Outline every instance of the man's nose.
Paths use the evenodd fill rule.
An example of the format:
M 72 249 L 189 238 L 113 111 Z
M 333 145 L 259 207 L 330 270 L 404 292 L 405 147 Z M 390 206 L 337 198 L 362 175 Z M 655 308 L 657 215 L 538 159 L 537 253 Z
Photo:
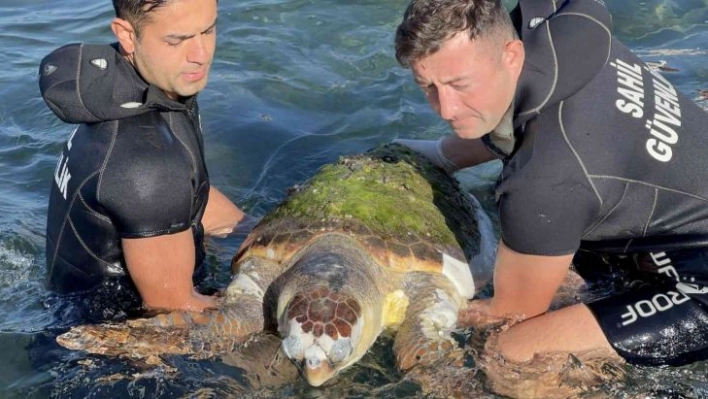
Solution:
M 190 41 L 187 54 L 187 61 L 192 63 L 203 64 L 207 63 L 209 60 L 209 51 L 208 47 L 207 40 L 203 35 L 198 35 L 191 39 Z
M 442 119 L 449 121 L 454 119 L 458 109 L 458 101 L 456 93 L 451 89 L 444 86 L 438 89 L 437 92 L 438 112 Z

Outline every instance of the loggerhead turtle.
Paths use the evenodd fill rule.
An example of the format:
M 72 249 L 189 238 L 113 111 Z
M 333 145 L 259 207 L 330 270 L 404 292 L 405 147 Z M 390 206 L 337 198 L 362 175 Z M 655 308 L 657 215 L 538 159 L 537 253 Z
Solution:
M 310 385 L 319 386 L 362 357 L 385 328 L 395 328 L 394 349 L 399 367 L 403 370 L 462 353 L 449 333 L 456 328 L 458 309 L 491 279 L 495 244 L 491 223 L 475 198 L 461 190 L 457 181 L 416 153 L 399 144 L 387 144 L 363 154 L 341 157 L 338 162 L 326 165 L 304 185 L 295 187 L 285 200 L 258 223 L 239 249 L 232 262 L 233 278 L 218 309 L 202 314 L 172 313 L 122 324 L 87 325 L 76 327 L 56 339 L 64 347 L 102 354 L 144 357 L 161 353 L 191 354 L 201 359 L 233 351 L 251 335 L 264 330 L 277 330 L 282 338 L 282 348 L 286 356 L 300 364 Z

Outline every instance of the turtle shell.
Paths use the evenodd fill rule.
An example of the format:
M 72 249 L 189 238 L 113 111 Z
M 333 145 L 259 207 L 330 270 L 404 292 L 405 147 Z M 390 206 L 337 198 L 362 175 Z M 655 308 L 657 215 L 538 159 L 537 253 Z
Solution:
M 464 261 L 479 252 L 479 234 L 475 217 L 475 205 L 462 190 L 455 179 L 417 153 L 400 144 L 387 144 L 363 154 L 342 157 L 335 163 L 324 166 L 304 185 L 293 188 L 285 200 L 261 220 L 244 242 L 234 258 L 233 267 L 237 269 L 239 260 L 248 254 L 284 262 L 313 239 L 324 234 L 339 233 L 354 237 L 383 267 L 402 272 L 417 271 L 441 272 L 443 253 Z

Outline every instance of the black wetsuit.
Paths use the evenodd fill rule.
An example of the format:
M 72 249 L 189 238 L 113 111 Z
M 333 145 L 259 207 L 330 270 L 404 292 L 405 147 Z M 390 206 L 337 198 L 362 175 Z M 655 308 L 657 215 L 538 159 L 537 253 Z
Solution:
M 708 154 L 708 114 L 676 90 L 665 78 L 650 69 L 611 35 L 611 17 L 601 0 L 522 1 L 511 14 L 527 52 L 514 103 L 514 138 L 510 141 L 490 133 L 484 139 L 488 147 L 503 159 L 504 165 L 497 189 L 503 243 L 516 252 L 538 255 L 567 255 L 590 250 L 595 254 L 616 254 L 618 265 L 635 270 L 643 283 L 630 293 L 589 304 L 609 339 L 621 355 L 634 362 L 680 364 L 708 356 L 708 314 L 701 308 L 708 303 Z M 581 268 L 602 267 L 598 262 Z M 513 149 L 507 153 L 500 148 Z
M 128 276 L 121 246 L 121 239 L 159 236 L 192 229 L 196 251 L 195 271 L 204 259 L 202 216 L 208 199 L 209 181 L 204 161 L 203 146 L 197 101 L 194 97 L 179 102 L 168 99 L 160 89 L 147 84 L 117 50 L 117 45 L 84 45 L 74 44 L 57 49 L 41 62 L 40 86 L 44 100 L 61 120 L 78 125 L 69 138 L 59 158 L 51 190 L 48 213 L 46 254 L 49 289 L 61 294 L 87 294 L 100 299 L 93 309 L 140 306 L 139 296 Z M 111 312 L 102 309 L 103 315 L 111 317 Z

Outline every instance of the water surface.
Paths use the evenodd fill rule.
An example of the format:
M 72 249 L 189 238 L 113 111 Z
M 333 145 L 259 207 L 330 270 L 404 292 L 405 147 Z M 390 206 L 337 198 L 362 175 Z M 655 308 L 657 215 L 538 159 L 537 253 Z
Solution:
M 406 70 L 398 67 L 393 56 L 393 34 L 407 1 L 249 0 L 220 3 L 217 56 L 208 88 L 200 96 L 208 166 L 212 182 L 247 211 L 260 217 L 284 197 L 286 189 L 313 174 L 320 166 L 344 154 L 360 152 L 397 137 L 435 138 L 450 131 L 430 110 Z M 161 368 L 66 351 L 53 344 L 53 336 L 64 327 L 61 315 L 66 305 L 48 296 L 44 288 L 44 234 L 48 193 L 57 157 L 72 127 L 55 118 L 40 99 L 36 75 L 41 58 L 58 46 L 73 42 L 103 43 L 113 41 L 108 25 L 113 12 L 109 1 L 4 0 L 0 8 L 0 143 L 0 354 L 0 396 L 8 398 L 45 397 L 204 397 L 253 394 L 310 397 L 374 396 L 414 396 L 420 393 L 394 370 L 389 346 L 384 339 L 361 363 L 325 389 L 310 389 L 300 378 L 286 387 L 267 389 L 253 383 L 241 369 L 218 360 L 199 362 L 172 356 Z M 640 2 L 606 1 L 613 12 L 616 34 L 649 61 L 662 61 L 679 70 L 665 75 L 682 91 L 698 101 L 698 90 L 708 88 L 708 2 L 704 0 L 652 0 Z M 681 369 L 633 369 L 632 380 L 606 389 L 607 396 L 645 395 L 700 398 L 708 393 L 704 364 L 698 363 Z M 208 284 L 223 286 L 228 279 L 228 267 L 239 240 L 213 240 L 209 262 L 213 274 Z M 494 180 L 497 168 L 493 166 L 474 171 L 485 194 Z M 480 378 L 478 394 L 491 396 Z

